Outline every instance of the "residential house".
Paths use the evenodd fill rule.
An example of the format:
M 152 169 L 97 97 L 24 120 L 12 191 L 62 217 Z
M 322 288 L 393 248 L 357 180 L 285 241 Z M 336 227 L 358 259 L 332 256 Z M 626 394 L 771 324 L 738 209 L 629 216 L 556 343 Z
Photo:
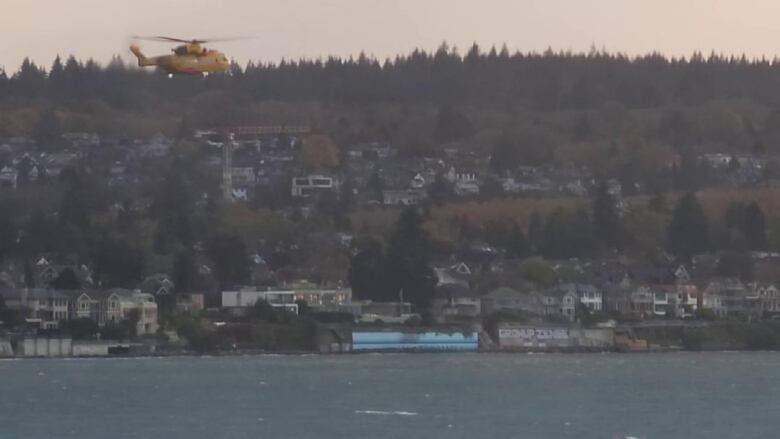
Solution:
M 177 312 L 185 314 L 195 314 L 205 309 L 205 295 L 202 293 L 180 293 L 176 295 L 176 306 Z
M 382 191 L 383 200 L 383 204 L 390 206 L 399 206 L 418 205 L 427 198 L 427 193 L 424 189 L 414 188 L 408 189 L 388 189 Z
M 593 285 L 587 284 L 564 284 L 559 287 L 561 290 L 575 294 L 580 303 L 586 306 L 591 312 L 598 312 L 603 310 L 603 296 L 602 291 Z
M 677 318 L 693 318 L 699 308 L 699 294 L 697 286 L 689 283 L 678 283 L 675 285 L 659 286 L 660 291 L 666 294 L 666 300 L 669 305 L 673 316 Z
M 69 300 L 68 296 L 58 291 L 47 289 L 34 288 L 30 289 L 25 288 L 23 289 L 8 289 L 0 290 L 0 294 L 3 298 L 6 305 L 9 309 L 14 309 L 23 312 L 26 316 L 27 322 L 37 325 L 41 329 L 58 329 L 61 321 L 69 320 Z
M 481 300 L 482 312 L 483 315 L 489 315 L 498 312 L 523 313 L 538 314 L 538 309 L 530 299 L 531 297 L 528 293 L 518 291 L 508 287 L 500 287 L 483 296 Z
M 435 319 L 440 323 L 460 322 L 464 320 L 474 319 L 480 316 L 481 310 L 481 306 L 480 297 L 472 290 L 465 286 L 457 284 L 445 284 L 436 287 L 432 307 L 432 311 Z
M 334 310 L 340 310 L 343 305 L 349 305 L 351 302 L 351 289 L 339 286 L 335 288 L 321 288 L 308 282 L 298 282 L 291 285 L 294 295 L 295 302 L 303 301 L 312 308 L 325 311 Z
M 643 319 L 654 315 L 655 303 L 654 301 L 655 295 L 653 291 L 649 286 L 642 285 L 631 291 L 630 296 L 629 315 Z
M 173 143 L 163 135 L 159 133 L 155 135 L 145 144 L 141 148 L 143 157 L 144 156 L 155 158 L 161 158 L 167 155 Z
M 156 333 L 158 329 L 158 308 L 153 295 L 137 291 L 133 291 L 122 289 L 109 290 L 109 309 L 118 302 L 119 308 L 119 321 L 136 319 L 136 335 L 148 335 Z
M 455 193 L 459 195 L 475 195 L 479 193 L 478 174 L 476 170 L 468 168 L 459 168 L 451 167 L 444 177 L 451 183 L 454 184 Z
M 28 295 L 27 299 L 28 305 L 31 311 L 30 317 L 33 319 L 39 319 L 41 329 L 54 329 L 59 327 L 61 321 L 68 320 L 68 308 L 69 306 L 68 297 L 60 292 L 54 290 L 36 289 L 25 289 Z
M 568 182 L 560 187 L 560 191 L 571 194 L 576 196 L 583 197 L 588 194 L 588 190 L 586 186 L 582 182 L 580 179 L 576 179 L 576 180 Z
M 606 311 L 615 312 L 622 316 L 634 319 L 644 319 L 654 316 L 654 290 L 648 285 L 640 285 L 633 287 L 625 285 L 614 285 L 604 290 L 604 308 Z
M 0 171 L 0 187 L 13 189 L 17 189 L 18 172 L 12 168 L 8 166 L 4 166 Z
M 463 262 L 459 262 L 446 267 L 434 267 L 434 272 L 437 278 L 437 286 L 448 284 L 456 284 L 469 288 L 473 287 L 471 286 L 474 275 L 470 266 Z
M 780 291 L 776 286 L 771 284 L 769 285 L 754 284 L 752 287 L 761 299 L 763 313 L 771 315 L 776 315 L 780 314 Z
M 97 133 L 79 132 L 73 132 L 69 133 L 63 133 L 61 137 L 65 140 L 69 147 L 74 148 L 87 148 L 100 146 L 101 141 L 99 136 Z
M 571 291 L 565 292 L 560 299 L 561 306 L 560 307 L 560 314 L 565 318 L 570 321 L 576 321 L 576 312 L 577 304 L 581 302 L 577 294 Z
M 170 276 L 164 273 L 158 273 L 149 276 L 143 281 L 140 288 L 142 292 L 154 295 L 155 296 L 168 295 L 173 294 L 175 290 L 175 286 Z
M 294 291 L 290 290 L 277 290 L 259 291 L 255 288 L 242 288 L 236 291 L 222 291 L 222 307 L 231 312 L 237 314 L 244 314 L 250 308 L 254 306 L 257 301 L 264 300 L 274 308 L 298 314 L 298 306 L 296 302 L 296 295 Z
M 562 306 L 562 296 L 558 297 L 555 292 L 548 291 L 544 294 L 537 292 L 520 292 L 508 287 L 501 287 L 483 296 L 481 301 L 483 314 L 488 315 L 497 312 L 514 313 L 545 318 L 556 318 L 563 315 Z
M 67 271 L 71 271 L 81 286 L 88 286 L 93 283 L 91 271 L 86 265 L 68 264 L 69 263 L 57 264 L 52 262 L 46 258 L 40 258 L 33 267 L 33 277 L 36 287 L 43 288 L 49 288 L 53 282 Z
M 291 192 L 293 197 L 307 197 L 321 191 L 332 191 L 338 189 L 338 182 L 332 177 L 320 175 L 310 175 L 303 177 L 296 177 L 292 179 L 292 187 Z
M 412 318 L 419 317 L 419 315 L 412 313 L 412 305 L 408 302 L 384 302 L 362 301 L 353 302 L 354 308 L 354 313 L 358 316 L 358 320 L 365 323 L 373 323 L 377 322 L 392 323 L 403 323 Z
M 426 183 L 426 179 L 419 173 L 417 173 L 412 179 L 409 184 L 410 188 L 415 189 L 422 189 L 425 187 Z
M 89 294 L 84 291 L 74 291 L 65 292 L 70 295 L 70 303 L 69 314 L 72 319 L 89 319 L 102 326 L 105 322 L 105 316 L 102 308 L 103 302 L 94 294 Z
M 726 278 L 711 281 L 702 292 L 702 304 L 703 308 L 712 310 L 715 315 L 724 318 L 746 318 L 760 311 L 761 305 L 761 299 L 759 295 L 753 292 L 737 279 Z
M 62 292 L 70 298 L 69 314 L 71 319 L 84 318 L 89 318 L 101 326 L 118 323 L 125 320 L 136 320 L 135 335 L 147 335 L 156 333 L 159 327 L 158 320 L 158 307 L 153 295 L 136 290 L 118 289 L 104 291 L 92 290 L 77 290 Z
M 255 171 L 253 167 L 232 167 L 232 183 L 235 187 L 246 188 L 250 188 L 255 186 L 257 181 Z

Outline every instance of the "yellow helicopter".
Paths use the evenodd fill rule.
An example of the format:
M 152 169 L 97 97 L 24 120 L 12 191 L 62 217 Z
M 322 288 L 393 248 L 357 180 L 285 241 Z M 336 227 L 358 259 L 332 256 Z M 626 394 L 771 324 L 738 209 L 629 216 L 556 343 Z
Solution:
M 173 54 L 148 57 L 143 54 L 138 45 L 132 44 L 129 49 L 137 58 L 139 67 L 155 66 L 167 71 L 169 77 L 179 74 L 206 76 L 211 73 L 219 73 L 227 71 L 230 66 L 230 61 L 222 52 L 204 47 L 203 43 L 222 41 L 231 41 L 244 38 L 215 39 L 203 40 L 197 39 L 187 40 L 162 36 L 152 37 L 133 37 L 133 39 L 173 43 L 184 43 L 172 49 Z

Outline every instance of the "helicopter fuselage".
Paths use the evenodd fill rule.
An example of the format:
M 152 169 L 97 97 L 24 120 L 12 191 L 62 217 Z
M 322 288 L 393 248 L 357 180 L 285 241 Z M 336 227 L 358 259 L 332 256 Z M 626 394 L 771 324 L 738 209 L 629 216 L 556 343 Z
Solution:
M 183 51 L 178 51 L 174 48 L 174 54 L 151 57 L 145 57 L 136 46 L 132 46 L 131 51 L 137 56 L 139 66 L 157 66 L 164 70 L 170 74 L 185 74 L 200 75 L 224 72 L 229 69 L 230 63 L 226 56 L 221 51 L 202 49 L 198 51 L 191 50 Z

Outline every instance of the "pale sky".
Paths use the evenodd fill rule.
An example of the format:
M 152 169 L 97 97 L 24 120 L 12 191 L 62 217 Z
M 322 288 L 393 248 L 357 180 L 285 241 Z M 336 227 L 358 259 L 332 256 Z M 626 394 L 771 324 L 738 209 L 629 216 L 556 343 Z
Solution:
M 542 51 L 548 48 L 586 52 L 591 45 L 634 55 L 655 51 L 670 55 L 689 55 L 694 51 L 773 57 L 780 52 L 780 1 L 771 0 L 385 0 L 2 0 L 0 6 L 0 63 L 9 73 L 17 70 L 25 55 L 47 67 L 58 53 L 64 56 L 71 53 L 82 59 L 93 58 L 103 63 L 116 53 L 130 59 L 127 47 L 131 35 L 166 35 L 183 38 L 226 37 L 252 35 L 257 39 L 213 45 L 243 65 L 249 60 L 277 61 L 283 58 L 349 56 L 364 51 L 381 59 L 418 48 L 433 50 L 444 40 L 464 51 L 475 41 L 484 48 L 505 43 L 513 51 Z M 168 45 L 148 42 L 141 46 L 150 55 L 168 52 Z

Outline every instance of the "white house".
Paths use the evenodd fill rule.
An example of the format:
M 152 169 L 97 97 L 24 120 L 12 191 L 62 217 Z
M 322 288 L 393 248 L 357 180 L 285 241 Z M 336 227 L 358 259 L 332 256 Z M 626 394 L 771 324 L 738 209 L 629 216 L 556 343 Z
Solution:
M 255 289 L 241 289 L 236 291 L 222 291 L 222 307 L 234 312 L 244 312 L 245 310 L 254 306 L 256 302 L 262 299 L 269 303 L 274 308 L 282 309 L 298 314 L 298 306 L 296 302 L 296 295 L 295 291 L 289 290 L 281 290 L 259 291 Z
M 754 287 L 756 291 L 761 298 L 763 311 L 770 313 L 780 313 L 780 290 L 774 285 L 755 285 Z
M 590 310 L 596 312 L 603 310 L 603 295 L 601 291 L 593 285 L 581 284 L 564 284 L 560 288 L 566 292 L 575 294 L 578 300 Z
M 417 205 L 426 198 L 427 194 L 423 189 L 390 189 L 382 191 L 383 199 L 383 204 L 388 205 Z
M 309 196 L 319 191 L 327 191 L 336 189 L 338 185 L 334 178 L 321 175 L 311 175 L 303 177 L 296 177 L 292 179 L 292 185 L 291 192 L 293 197 L 304 197 Z
M 136 323 L 136 335 L 145 335 L 157 333 L 158 327 L 158 308 L 153 295 L 136 291 L 131 291 L 126 290 L 112 294 L 118 296 L 119 312 L 121 320 L 126 320 L 132 318 L 134 313 L 138 319 Z
M 4 166 L 0 171 L 0 187 L 7 187 L 15 190 L 17 186 L 18 172 L 10 167 Z

